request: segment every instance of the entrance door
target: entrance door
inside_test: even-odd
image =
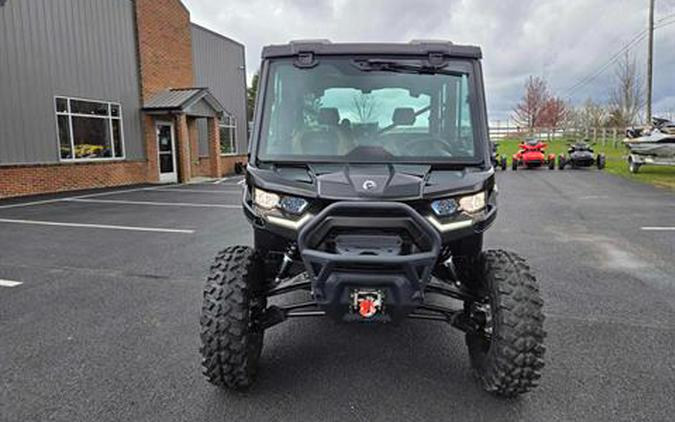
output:
[[[177,182],[177,174],[175,152],[174,131],[172,123],[164,122],[157,122],[156,126],[159,160],[159,175],[160,182]]]

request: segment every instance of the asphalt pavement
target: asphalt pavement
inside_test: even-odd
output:
[[[641,185],[594,170],[499,172],[500,208],[497,224],[487,233],[486,247],[516,250],[528,260],[540,282],[545,300],[547,363],[539,389],[516,400],[497,399],[483,392],[473,379],[462,334],[440,322],[407,321],[399,326],[345,325],[322,319],[291,320],[266,332],[257,385],[246,393],[226,393],[207,383],[200,370],[198,323],[204,275],[215,252],[228,244],[251,244],[251,232],[239,206],[241,192],[237,179],[188,185],[137,187],[0,202],[0,421],[8,421],[419,421],[674,421],[675,415],[675,193]]]

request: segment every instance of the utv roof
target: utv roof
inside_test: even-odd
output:
[[[480,47],[454,44],[449,41],[423,40],[414,40],[408,43],[333,43],[328,40],[299,40],[292,41],[287,44],[265,46],[262,51],[262,59],[285,57],[293,57],[301,54],[328,55],[404,55],[415,56],[437,54],[453,57],[481,59],[482,55]]]

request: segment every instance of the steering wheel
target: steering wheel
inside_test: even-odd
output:
[[[416,153],[410,155],[431,155],[438,154],[439,150],[447,152],[451,157],[453,154],[453,148],[443,140],[433,137],[414,139],[404,143],[403,147],[405,151],[413,151]],[[425,153],[422,154],[417,154],[418,149]]]

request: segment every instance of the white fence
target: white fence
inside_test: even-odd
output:
[[[540,129],[531,131],[526,128],[511,126],[490,126],[489,131],[490,140],[498,142],[503,139],[521,139],[527,137],[536,137],[543,140],[551,140],[558,139],[562,140],[573,139],[588,139],[592,141],[603,145],[610,144],[615,146],[619,144],[624,137],[624,129],[616,128],[580,128]]]

